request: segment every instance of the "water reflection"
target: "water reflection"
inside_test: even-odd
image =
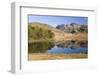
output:
[[[47,42],[48,41],[44,42],[39,42],[29,43],[28,46],[28,52],[31,53],[45,53],[56,54],[69,53],[86,53],[87,55],[87,49],[88,51],[87,47],[88,49],[87,43],[88,45],[88,41],[68,41],[54,42],[49,42],[51,41]]]
[[[87,41],[75,41],[71,40],[73,41],[69,41],[57,42],[56,45],[57,47],[66,48],[76,49],[82,47],[88,48],[87,47]]]
[[[53,46],[54,48],[54,43],[52,42],[36,42],[32,43],[29,43],[28,46],[28,52],[31,53],[44,53],[48,50],[50,50]]]

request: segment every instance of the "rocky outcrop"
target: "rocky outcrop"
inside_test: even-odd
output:
[[[72,33],[85,32],[87,33],[88,32],[88,28],[87,25],[82,25],[74,23],[70,23],[72,24],[63,24],[56,26],[56,28],[67,33]]]

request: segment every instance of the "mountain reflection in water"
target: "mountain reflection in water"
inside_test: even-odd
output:
[[[87,54],[88,50],[88,41],[75,41],[71,40],[73,41],[67,41],[53,42],[47,41],[43,42],[39,42],[29,43],[28,46],[28,52],[31,53],[43,53],[56,54],[67,54],[71,53],[69,54],[74,53],[83,53]]]

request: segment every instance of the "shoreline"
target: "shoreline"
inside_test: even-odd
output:
[[[39,42],[44,42],[48,41],[49,42],[53,42],[66,41],[72,41],[70,40],[77,41],[88,41],[88,35],[85,33],[77,33],[73,34],[69,33],[64,36],[58,36],[60,35],[56,36],[55,34],[55,37],[50,39],[38,39],[32,40],[28,40],[28,43]]]
[[[54,60],[67,59],[84,59],[88,58],[88,54],[81,54],[83,53],[77,54],[45,54],[37,53],[39,54],[35,53],[28,53],[28,59],[29,61],[36,60]]]

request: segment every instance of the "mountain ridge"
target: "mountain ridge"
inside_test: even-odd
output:
[[[62,41],[62,40],[87,40],[88,37],[87,37],[87,31],[84,31],[83,25],[78,25],[74,23],[70,25],[64,24],[63,26],[62,25],[60,25],[60,28],[58,28],[59,25],[56,28],[51,26],[52,25],[44,24],[44,23],[40,23],[40,22],[32,22],[32,23],[28,23],[29,26],[34,27],[36,26],[36,27],[39,27],[43,29],[51,30],[54,33],[54,39],[55,41]],[[68,30],[68,27],[70,27],[69,31],[66,32],[65,30]],[[85,27],[86,29],[87,30],[87,27]],[[66,27],[64,26],[67,25]],[[61,28],[63,28],[62,30]],[[81,29],[81,32],[80,29]],[[72,30],[70,31],[70,30]],[[75,30],[73,31],[73,30]],[[79,30],[77,31],[77,30]],[[85,25],[86,26],[86,25]],[[71,26],[71,27],[70,26]],[[81,28],[82,27],[82,28]],[[82,28],[83,28],[83,29]],[[82,30],[83,30],[83,31]]]

